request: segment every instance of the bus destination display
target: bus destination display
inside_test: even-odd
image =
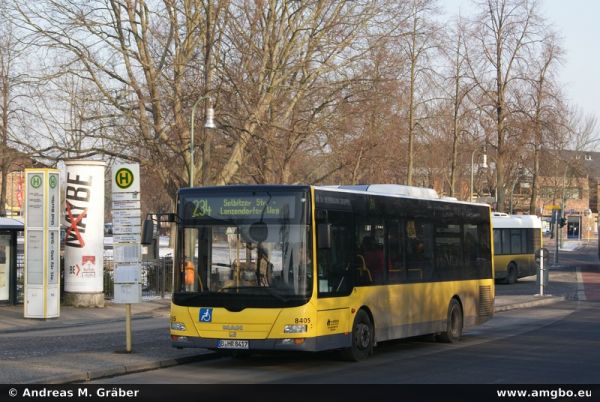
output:
[[[185,216],[194,219],[210,218],[217,219],[257,219],[255,220],[274,218],[294,218],[295,212],[295,203],[296,197],[287,195],[283,196],[277,195],[273,196],[265,195],[259,195],[257,196],[228,196],[224,197],[212,196],[185,199]]]

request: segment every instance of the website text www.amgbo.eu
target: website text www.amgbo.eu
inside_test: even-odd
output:
[[[496,391],[498,398],[545,398],[553,400],[561,398],[592,398],[592,391],[583,389],[574,390],[568,389],[558,388],[556,389],[511,389],[509,390],[505,389]]]

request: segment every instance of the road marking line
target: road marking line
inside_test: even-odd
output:
[[[585,290],[583,280],[583,279],[580,268],[578,267],[576,268],[577,282],[577,299],[582,301],[586,301]]]

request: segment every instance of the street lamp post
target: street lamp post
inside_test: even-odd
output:
[[[509,214],[513,215],[513,204],[514,190],[522,175],[522,169],[520,166],[517,171],[517,175],[514,180],[512,184],[511,189],[509,207]]]
[[[475,153],[479,150],[479,148],[475,148],[472,153],[471,158],[471,165],[470,186],[470,190],[469,201],[473,203],[473,193],[474,171],[474,157]],[[487,157],[486,150],[485,146],[482,147],[483,153],[483,161],[482,166],[483,168],[487,168]]]
[[[190,130],[190,148],[189,150],[190,154],[189,177],[189,187],[193,187],[194,183],[194,174],[195,170],[194,155],[194,136],[195,114],[197,106],[201,101],[207,99],[210,101],[210,97],[208,95],[204,95],[197,99],[193,105],[191,113]],[[206,109],[206,118],[204,128],[216,128],[214,121],[214,110],[211,106]]]

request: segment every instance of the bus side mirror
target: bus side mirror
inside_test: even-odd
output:
[[[154,227],[153,226],[153,221],[150,217],[150,219],[145,219],[143,224],[141,244],[144,245],[148,245],[152,244],[153,238]]]
[[[317,225],[317,231],[318,249],[331,249],[331,224],[327,223],[321,223]]]

